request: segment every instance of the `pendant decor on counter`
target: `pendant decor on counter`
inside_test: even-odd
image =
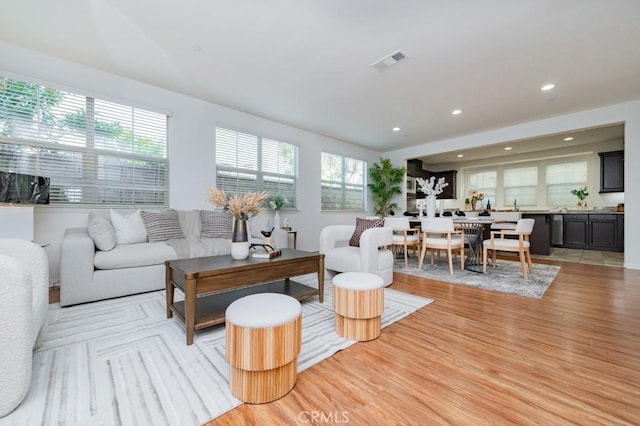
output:
[[[430,195],[426,197],[426,205],[427,217],[430,218],[435,218],[436,212],[436,196],[432,195]]]
[[[249,244],[247,230],[247,221],[239,218],[235,218],[234,223],[234,227],[232,237],[231,250],[231,254],[232,258],[238,260],[247,258],[249,254]]]

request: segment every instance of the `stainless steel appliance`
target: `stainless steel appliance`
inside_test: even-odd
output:
[[[557,215],[552,215],[552,245],[557,246],[563,246],[563,215],[559,215],[555,214]]]
[[[406,190],[407,194],[415,194],[416,192],[416,179],[413,177],[409,177],[409,175],[406,179]]]

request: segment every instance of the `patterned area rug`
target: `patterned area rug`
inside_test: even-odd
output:
[[[35,352],[31,389],[25,400],[14,412],[0,420],[1,425],[200,425],[238,406],[242,403],[231,395],[228,388],[228,364],[225,359],[225,335],[223,325],[196,332],[194,345],[186,346],[183,325],[176,318],[166,319],[164,291],[150,293],[65,308],[54,305],[50,306],[47,336],[42,346]],[[334,320],[330,285],[325,285],[325,301],[321,305],[315,297],[303,302],[302,350],[298,358],[298,370],[302,371],[357,342],[339,337],[334,331]],[[387,326],[429,304],[432,300],[385,288],[385,308],[382,318],[382,327]],[[304,275],[295,281],[317,288],[315,275]]]
[[[428,254],[421,269],[418,269],[418,261],[416,257],[410,257],[408,267],[404,269],[404,260],[396,259],[394,267],[394,272],[462,285],[538,299],[542,298],[545,292],[555,278],[560,269],[559,265],[533,264],[533,274],[529,274],[529,278],[525,280],[522,275],[520,263],[512,261],[498,259],[496,269],[488,265],[486,274],[460,269],[459,261],[454,263],[454,276],[450,275],[446,255],[441,256],[440,261],[431,266]]]

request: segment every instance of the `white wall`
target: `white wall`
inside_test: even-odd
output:
[[[390,158],[394,164],[403,164],[406,159],[511,141],[536,137],[586,128],[621,123],[625,123],[625,246],[625,259],[624,264],[626,268],[640,269],[640,224],[634,220],[640,213],[640,192],[632,185],[640,180],[640,111],[640,101],[633,101],[551,118],[454,138],[388,152],[384,154]]]
[[[298,248],[304,250],[317,250],[320,230],[327,224],[352,223],[357,215],[352,213],[320,213],[320,155],[323,150],[371,162],[379,160],[379,153],[295,128],[162,89],[0,42],[0,73],[13,78],[20,78],[79,93],[117,101],[171,114],[169,129],[170,207],[178,209],[202,209],[213,208],[206,200],[206,190],[215,185],[215,154],[214,131],[217,124],[257,134],[299,146],[299,206],[296,212],[284,210],[281,215],[289,218],[292,227],[298,231]],[[37,205],[35,213],[35,241],[50,244],[46,249],[49,257],[51,279],[56,280],[59,276],[59,249],[66,227],[87,226],[87,210]]]

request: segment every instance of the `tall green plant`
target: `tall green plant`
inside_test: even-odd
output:
[[[367,185],[372,195],[374,203],[374,213],[381,217],[385,217],[389,215],[392,209],[398,207],[397,203],[390,202],[394,196],[402,194],[402,189],[401,185],[404,181],[405,171],[405,167],[395,167],[389,158],[380,158],[379,163],[374,163],[368,170],[370,181]]]

